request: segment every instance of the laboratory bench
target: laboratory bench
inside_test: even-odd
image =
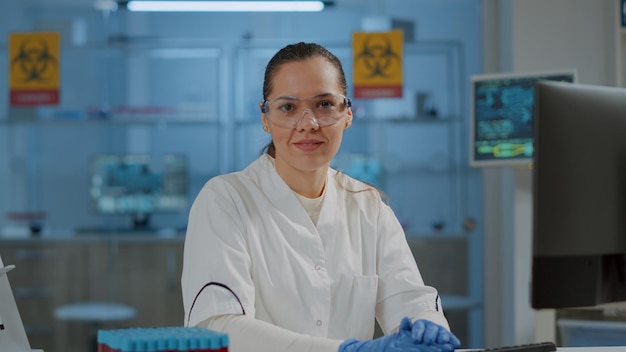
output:
[[[139,233],[119,235],[109,232],[105,233],[82,233],[78,235],[33,237],[25,238],[0,238],[0,255],[5,265],[13,264],[17,268],[9,273],[11,285],[31,346],[45,351],[82,352],[90,350],[91,336],[96,328],[106,328],[180,326],[184,320],[180,282],[184,236],[179,234],[161,236],[150,233]],[[55,317],[54,310],[65,305],[79,302],[104,302],[121,304],[132,308],[137,312],[133,317],[122,321],[97,322],[63,321]]]

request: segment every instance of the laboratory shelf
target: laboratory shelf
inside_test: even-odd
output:
[[[443,307],[444,311],[450,311],[467,310],[480,307],[482,304],[481,300],[474,299],[468,296],[449,295],[441,294],[440,297]]]

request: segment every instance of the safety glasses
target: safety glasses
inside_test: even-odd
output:
[[[310,118],[319,126],[329,126],[335,124],[343,118],[347,110],[351,105],[351,100],[344,95],[328,93],[312,97],[301,98],[290,96],[283,96],[264,101],[262,107],[262,112],[265,113],[269,122],[275,125],[286,128],[296,128],[300,123],[305,114],[309,114]]]

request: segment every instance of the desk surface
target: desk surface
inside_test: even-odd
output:
[[[626,346],[601,346],[597,347],[558,347],[556,352],[615,352],[626,352]],[[472,349],[458,349],[455,351],[462,352],[472,352],[478,350]]]
[[[600,346],[598,347],[559,347],[558,346],[557,351],[561,351],[565,352],[569,351],[574,352],[586,351],[587,352],[609,352],[626,351],[626,346]]]

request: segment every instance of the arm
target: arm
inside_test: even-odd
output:
[[[342,341],[296,333],[244,315],[224,315],[213,317],[199,323],[198,326],[227,333],[229,337],[229,352],[290,352],[294,351],[303,352],[449,352],[459,345],[447,339],[443,341],[438,341],[437,328],[434,324],[411,324],[407,317],[401,323],[399,332],[373,340],[361,341],[350,339]]]
[[[230,195],[228,184],[218,181],[210,182],[203,188],[191,207],[184,248],[183,267],[181,280],[185,315],[185,325],[194,325],[203,320],[216,315],[244,313],[254,315],[254,287],[250,274],[251,262],[247,251],[244,227],[236,202]]]
[[[198,324],[199,326],[206,327],[212,330],[226,332],[229,336],[229,352],[291,352],[295,351],[308,352],[337,352],[342,341],[296,333],[256,319],[252,317],[244,315],[223,315],[210,318]]]
[[[449,330],[449,325],[444,315],[440,300],[436,289],[425,284],[420,273],[413,255],[408,245],[405,234],[399,222],[390,207],[381,203],[380,213],[378,219],[378,270],[380,279],[379,294],[379,300],[376,307],[376,315],[382,330],[386,334],[397,331],[399,323],[404,316],[409,316],[414,320],[425,319],[433,322]]]

